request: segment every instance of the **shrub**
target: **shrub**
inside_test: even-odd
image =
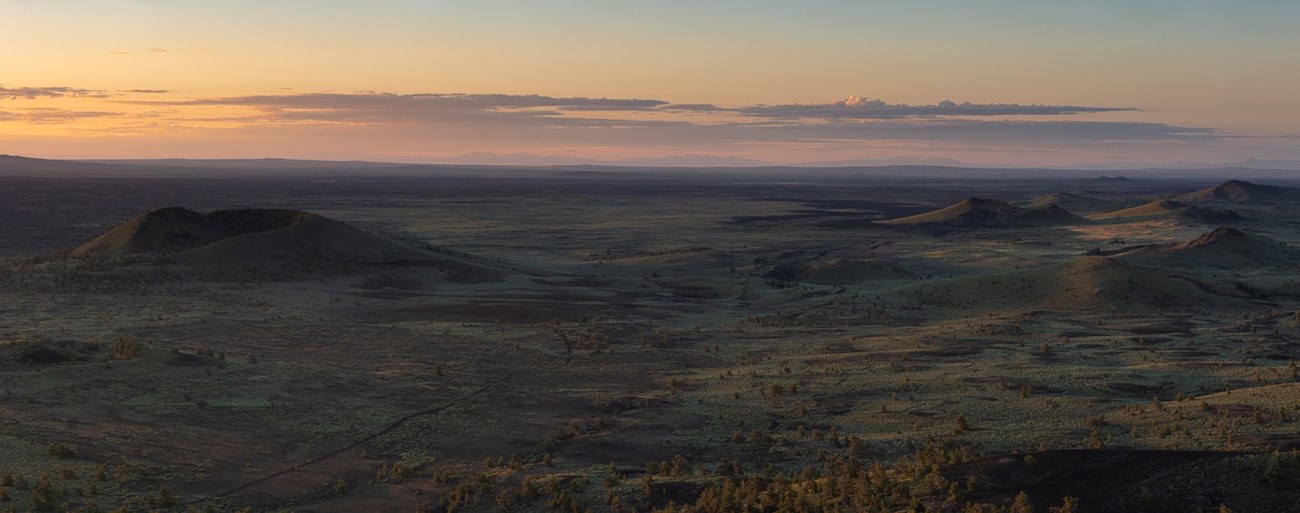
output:
[[[75,450],[69,445],[61,443],[51,443],[47,445],[47,455],[60,459],[70,459],[76,456]]]
[[[119,338],[113,345],[112,348],[114,358],[119,359],[131,359],[137,357],[140,353],[142,349],[142,345],[140,341],[134,337],[127,336]]]
[[[962,434],[970,429],[970,425],[964,414],[960,414],[955,418],[954,432],[957,434]]]
[[[162,483],[157,493],[157,505],[164,507],[170,507],[176,505],[177,501],[176,497],[172,494],[166,485]]]
[[[36,486],[33,487],[30,496],[30,500],[31,508],[36,511],[52,511],[57,509],[61,500],[61,496],[52,484],[48,474],[42,474],[38,479]]]

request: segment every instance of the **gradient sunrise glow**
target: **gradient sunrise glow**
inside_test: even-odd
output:
[[[1251,158],[1300,160],[1300,3],[1276,1],[1027,2],[1019,1],[811,2],[373,1],[0,0],[0,153],[59,158],[274,157],[438,162],[473,151],[610,159],[696,154],[784,163],[893,157],[950,158],[978,164],[1043,165],[1126,162],[1228,162]]]

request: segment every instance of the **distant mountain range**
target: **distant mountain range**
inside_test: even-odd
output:
[[[603,160],[579,157],[549,156],[524,153],[501,154],[488,152],[474,152],[443,160],[439,163],[469,165],[546,166],[596,165],[605,166],[652,167],[759,167],[775,165],[769,162],[738,157],[724,157],[708,155],[689,154],[650,158]]]
[[[254,159],[161,159],[57,160],[0,155],[0,176],[264,176],[269,173],[291,176],[347,176],[380,175],[406,176],[451,175],[479,176],[498,175],[520,176],[563,175],[599,173],[622,176],[642,174],[668,176],[675,173],[707,173],[710,169],[735,170],[733,175],[796,176],[805,178],[886,177],[897,178],[980,177],[999,178],[1052,176],[1093,181],[1128,182],[1135,178],[1170,178],[1215,181],[1240,179],[1300,182],[1300,161],[1250,159],[1242,162],[1218,165],[1181,164],[1142,168],[1118,166],[1104,169],[1099,167],[1027,168],[977,166],[950,159],[891,158],[813,161],[799,164],[777,164],[738,157],[687,154],[654,158],[607,160],[526,154],[469,153],[438,163],[302,160],[276,158]],[[1105,177],[1118,174],[1128,177]]]
[[[884,159],[862,159],[828,160],[815,161],[793,164],[791,165],[797,167],[867,167],[890,166],[929,166],[952,167],[993,167],[989,166],[967,164],[959,160],[947,158],[928,158],[897,157]]]
[[[687,154],[648,158],[602,160],[590,158],[542,155],[527,153],[509,153],[475,152],[441,160],[441,164],[528,166],[560,166],[583,165],[643,167],[846,167],[922,166],[935,167],[981,168],[1017,168],[1017,166],[1004,166],[973,164],[950,158],[926,158],[908,157],[820,160],[783,164],[741,157]],[[1300,160],[1270,160],[1250,158],[1240,162],[1208,163],[1192,163],[1186,162],[1166,163],[1134,162],[1083,164],[1052,167],[1056,169],[1112,171],[1117,170],[1191,170],[1214,169],[1300,170]]]
[[[779,164],[767,161],[731,156],[719,156],[695,154],[672,155],[663,157],[605,160],[578,157],[548,156],[526,153],[501,154],[489,152],[474,152],[443,160],[447,164],[532,166],[545,165],[584,165],[650,167],[766,167],[770,166],[793,167],[864,167],[897,166],[986,167],[970,165],[958,160],[945,158],[924,158],[902,157],[882,159],[855,159],[810,161],[791,164]]]
[[[1213,163],[1191,163],[1187,162],[1167,163],[1153,163],[1129,162],[1067,165],[1058,167],[1062,169],[1089,170],[1135,170],[1152,169],[1175,170],[1218,169],[1232,168],[1241,169],[1288,170],[1295,170],[1300,171],[1300,160],[1271,160],[1250,158],[1239,162]]]

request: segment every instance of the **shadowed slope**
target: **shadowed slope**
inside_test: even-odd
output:
[[[978,228],[984,227],[1050,226],[1080,224],[1089,222],[1082,217],[1075,215],[1056,205],[1033,208],[1020,208],[998,200],[972,197],[956,204],[940,209],[912,216],[883,221],[880,224],[897,225],[929,225]]]
[[[832,258],[816,260],[802,265],[778,265],[763,276],[767,278],[784,281],[799,281],[827,285],[847,285],[871,281],[885,280],[916,279],[916,274],[892,261],[876,259],[857,259]]]
[[[1038,511],[1047,511],[1046,506],[1060,503],[1066,495],[1078,498],[1081,512],[1112,513],[1141,511],[1155,513],[1182,513],[1194,511],[1218,512],[1221,504],[1232,505],[1231,511],[1273,512],[1294,511],[1300,496],[1296,491],[1297,469],[1293,459],[1275,457],[1271,455],[1203,451],[1099,449],[1095,450],[1056,450],[1034,453],[1031,465],[1022,454],[997,454],[946,467],[942,475],[956,482],[976,481],[974,498],[987,501],[1008,500],[1023,490]]]
[[[1300,189],[1284,187],[1264,185],[1238,180],[1229,180],[1215,186],[1177,196],[1177,199],[1192,201],[1203,201],[1214,200],[1237,203],[1252,203],[1291,202],[1300,201]]]
[[[1060,192],[1034,198],[1026,207],[1031,209],[1042,208],[1054,205],[1072,212],[1085,212],[1102,210],[1112,206],[1112,202],[1096,198],[1065,192]]]
[[[312,262],[336,262],[377,263],[427,259],[431,253],[368,233],[341,222],[308,212],[283,209],[257,209],[225,210],[202,214],[186,209],[172,207],[146,212],[110,230],[73,250],[73,257],[120,257],[136,255],[169,255],[174,262],[231,266],[257,266],[291,264],[299,266]]]
[[[1167,273],[1158,269],[1136,266],[1099,256],[1086,256],[1064,263],[1033,269],[989,275],[938,281],[904,289],[901,293],[903,298],[925,305],[978,311],[1032,309],[1080,310],[1102,309],[1145,310],[1178,307],[1236,304],[1238,299],[1216,294],[1203,285],[1187,277]]]
[[[1229,223],[1238,221],[1243,218],[1232,210],[1218,210],[1195,206],[1172,200],[1162,199],[1125,209],[1088,216],[1089,219],[1097,221],[1120,221],[1125,222],[1170,219],[1177,219],[1207,223]]]
[[[431,256],[424,251],[368,233],[341,222],[321,216],[312,215],[282,228],[258,231],[259,223],[254,219],[243,225],[255,230],[219,240],[211,244],[177,254],[176,259],[183,261],[212,264],[243,261],[300,262],[308,260],[343,261],[361,263],[380,263],[424,260]]]
[[[1112,257],[1129,262],[1191,267],[1242,268],[1296,265],[1300,260],[1300,251],[1277,240],[1231,228],[1218,228],[1187,242],[1167,245],[1151,245],[1128,249]]]
[[[110,257],[158,253],[170,253],[209,244],[222,238],[221,231],[207,216],[184,208],[172,207],[153,210],[140,215],[75,248],[72,253],[75,257],[104,256]]]

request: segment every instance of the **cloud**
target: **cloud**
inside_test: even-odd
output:
[[[135,89],[118,91],[105,104],[147,107],[150,112],[133,114],[135,119],[148,119],[164,126],[182,126],[189,130],[208,130],[309,137],[319,135],[424,146],[423,141],[491,147],[673,147],[698,149],[750,144],[771,146],[785,143],[839,145],[845,148],[878,143],[1000,148],[1082,148],[1154,143],[1194,143],[1235,138],[1211,129],[1135,121],[1095,121],[1084,118],[1091,113],[1137,110],[1120,107],[1002,103],[941,102],[923,105],[893,104],[881,100],[852,97],[829,103],[725,106],[708,103],[672,103],[658,99],[567,97],[536,95],[430,93],[406,94],[366,91],[346,93],[298,93],[289,91],[263,95],[185,98],[166,90]],[[29,112],[9,115],[9,119],[40,123],[68,122],[83,118],[116,116],[114,112],[87,109],[82,112]],[[11,88],[9,95],[40,99],[52,95],[92,94],[96,91],[66,88]]]
[[[311,93],[280,95],[263,95],[171,101],[165,103],[176,105],[236,105],[292,109],[346,110],[353,109],[403,109],[476,110],[482,111],[547,107],[566,109],[599,110],[642,110],[668,104],[661,100],[589,98],[582,97],[560,98],[537,95],[477,94],[448,94],[436,93],[414,94],[401,94],[370,92],[354,93]]]
[[[1123,141],[1203,141],[1230,137],[1208,128],[1184,127],[1159,123],[1128,122],[996,120],[942,119],[938,120],[890,120],[866,122],[768,125],[759,123],[732,125],[737,128],[754,132],[754,137],[766,140],[809,138],[832,140],[902,140],[992,142],[1035,144],[1048,141],[1080,142]]]
[[[19,112],[7,111],[0,111],[0,121],[10,122],[15,121],[37,124],[58,124],[72,122],[89,118],[119,117],[123,114],[118,112],[98,111],[79,111],[51,108],[30,108]]]
[[[123,100],[119,103],[161,106],[236,106],[254,109],[263,121],[298,123],[311,122],[365,124],[460,123],[479,123],[521,126],[614,126],[626,123],[612,119],[587,119],[566,115],[565,112],[606,112],[611,113],[652,110],[668,103],[660,100],[591,98],[579,97],[560,98],[538,95],[473,94],[402,94],[362,92],[358,93],[315,93],[208,98],[188,100]]]
[[[727,107],[704,103],[671,103],[656,99],[561,98],[538,95],[407,93],[360,92],[356,93],[308,93],[169,100],[116,100],[121,103],[182,108],[189,106],[224,106],[252,108],[253,114],[206,119],[262,125],[347,125],[357,127],[403,126],[418,133],[420,126],[474,126],[478,133],[505,139],[522,130],[530,133],[518,138],[567,144],[680,144],[817,141],[850,144],[866,141],[920,141],[975,144],[1076,145],[1104,141],[1206,141],[1228,137],[1213,130],[1156,123],[1004,119],[1010,117],[1066,115],[1135,110],[1127,108],[1008,104],[977,104],[946,101],[930,105],[905,105],[855,97],[824,104],[758,105]],[[703,115],[689,119],[672,116],[685,113]],[[630,113],[660,113],[650,118]],[[736,122],[737,112],[750,121]],[[205,119],[183,119],[187,122],[201,122]]]
[[[703,124],[682,122],[652,126],[631,125],[615,129],[559,130],[543,135],[556,143],[573,145],[642,146],[665,145],[713,147],[755,143],[769,145],[792,143],[816,143],[849,147],[874,142],[910,142],[936,146],[968,145],[985,147],[1050,148],[1112,147],[1117,145],[1159,143],[1199,143],[1233,138],[1208,128],[1186,127],[1157,123],[1072,121],[1025,121],[963,120],[889,120],[849,123],[737,123]]]
[[[255,109],[263,121],[353,123],[487,122],[564,127],[638,127],[668,123],[654,120],[618,118],[620,112],[656,112],[739,113],[756,120],[756,126],[787,126],[809,131],[884,136],[888,133],[935,134],[982,128],[1004,129],[1026,125],[1000,120],[1001,125],[977,125],[962,118],[972,117],[991,118],[1012,116],[1061,115],[1132,110],[1128,108],[942,102],[931,105],[905,105],[854,97],[825,104],[754,105],[729,108],[703,103],[674,104],[656,99],[562,98],[534,95],[476,94],[402,94],[364,92],[356,93],[315,93],[206,98],[187,100],[128,100],[121,103],[178,106],[240,106]],[[1167,134],[1172,136],[1204,133],[1191,129],[1155,129],[1159,125],[1113,124],[1091,124],[1069,133],[1117,130],[1133,135]],[[1033,125],[1050,133],[1067,133],[1073,120],[1056,124]],[[862,125],[862,120],[931,121],[927,124]],[[579,113],[602,112],[607,116],[586,118]],[[730,128],[745,129],[749,124],[729,124]]]
[[[957,103],[949,101],[926,105],[890,104],[881,100],[851,96],[845,99],[821,104],[797,104],[761,105],[742,107],[734,110],[748,116],[787,119],[889,119],[968,116],[992,117],[1009,116],[1067,115],[1086,113],[1129,111],[1138,110],[1133,108],[1047,105]]]
[[[661,106],[658,110],[672,111],[695,112],[717,112],[730,110],[712,104],[702,103],[695,104],[670,104]]]
[[[25,99],[71,97],[81,97],[104,98],[109,96],[102,91],[76,88],[62,86],[54,87],[24,87],[10,88],[0,85],[0,98],[6,98],[11,100],[20,98]]]

